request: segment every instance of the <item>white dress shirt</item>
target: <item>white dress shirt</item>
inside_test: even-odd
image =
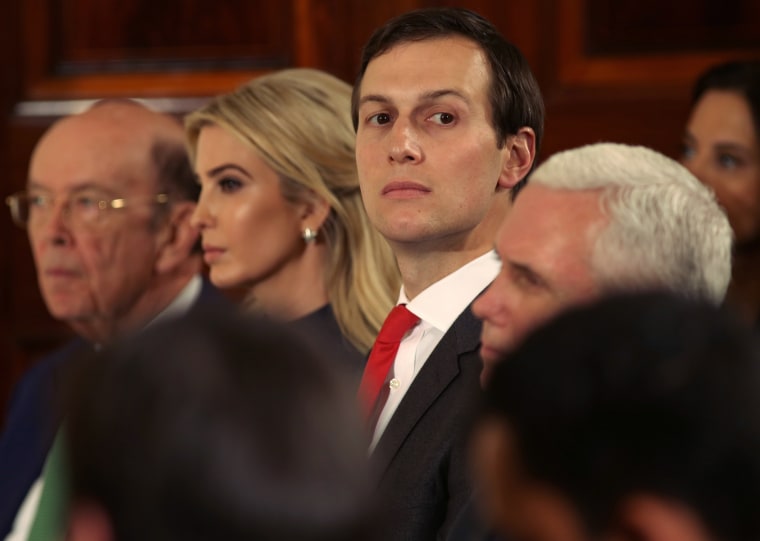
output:
[[[406,303],[406,308],[422,320],[402,339],[388,377],[389,393],[388,398],[377,422],[370,449],[374,448],[413,381],[428,358],[450,327],[481,291],[492,282],[500,270],[501,263],[493,250],[472,261],[428,287],[409,302],[402,286],[398,304]]]

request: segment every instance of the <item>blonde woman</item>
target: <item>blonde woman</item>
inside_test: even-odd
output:
[[[202,190],[192,221],[201,231],[205,258],[212,282],[220,288],[249,287],[248,303],[253,309],[306,330],[327,345],[330,353],[343,356],[359,370],[386,315],[395,302],[399,286],[398,271],[390,249],[368,221],[360,196],[354,153],[354,134],[350,114],[351,86],[327,73],[311,69],[289,69],[253,80],[235,91],[218,97],[186,118],[185,124],[191,156]]]

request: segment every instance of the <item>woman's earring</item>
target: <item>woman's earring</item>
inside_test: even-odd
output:
[[[308,227],[306,227],[303,231],[302,236],[306,244],[309,244],[315,241],[316,237],[317,237],[318,231],[312,229]]]

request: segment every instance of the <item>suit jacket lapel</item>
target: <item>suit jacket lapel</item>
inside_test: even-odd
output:
[[[378,475],[382,476],[414,427],[440,395],[458,375],[460,371],[460,355],[477,350],[480,344],[480,335],[481,323],[472,315],[469,305],[444,335],[418,374],[396,410],[374,450],[372,458]]]

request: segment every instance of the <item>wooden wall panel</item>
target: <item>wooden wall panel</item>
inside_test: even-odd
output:
[[[57,116],[78,111],[97,98],[115,96],[146,98],[157,108],[180,114],[199,105],[209,96],[229,90],[251,78],[271,70],[297,65],[324,69],[352,83],[363,44],[374,29],[392,16],[418,7],[440,5],[469,7],[488,18],[525,53],[540,83],[547,107],[546,135],[540,159],[562,149],[601,140],[646,144],[675,157],[687,112],[690,87],[696,75],[712,63],[736,57],[760,57],[760,4],[755,0],[543,0],[514,1],[490,0],[388,0],[381,2],[349,0],[6,0],[0,24],[0,119],[0,169],[5,172],[0,193],[2,197],[24,186],[28,158],[37,138]],[[5,214],[0,219],[0,338],[0,415],[12,384],[33,360],[68,336],[68,329],[48,316],[38,291],[26,237]]]
[[[547,135],[542,158],[562,149],[601,140],[608,140],[648,145],[673,157],[677,156],[682,127],[687,117],[691,86],[697,75],[710,65],[730,59],[760,57],[760,17],[752,17],[758,10],[757,2],[737,0],[732,3],[738,12],[717,21],[711,17],[716,8],[714,0],[676,0],[666,3],[648,0],[546,0],[542,7],[543,33],[554,37],[543,57],[544,68],[540,80],[547,107]],[[729,26],[739,37],[731,43],[723,39]]]
[[[753,48],[757,46],[760,29],[760,4],[755,0],[711,0],[700,2],[689,0],[620,0],[613,2],[606,0],[589,0],[587,14],[586,50],[589,54],[618,55],[650,53],[659,55],[668,52],[682,53],[688,51],[698,53],[708,50]]]
[[[97,98],[107,96],[172,96],[207,95],[225,91],[258,73],[294,64],[293,7],[292,2],[273,2],[266,0],[169,0],[158,2],[147,0],[28,0],[22,4],[25,53],[25,97],[35,99]]]
[[[23,251],[18,249],[11,241],[13,227],[7,212],[0,216],[0,283],[0,430],[2,426],[4,406],[13,384],[28,364],[30,357],[19,344],[13,331],[11,325],[18,311],[11,301],[11,294],[16,285],[9,277],[19,257],[23,257]],[[14,153],[9,149],[13,135],[7,120],[11,117],[14,104],[21,92],[21,78],[22,68],[20,60],[21,52],[20,39],[21,35],[18,23],[20,10],[18,3],[11,3],[3,9],[3,17],[0,17],[0,65],[4,67],[0,72],[0,168],[4,173],[0,185],[0,199],[10,192],[14,174],[8,166]]]

